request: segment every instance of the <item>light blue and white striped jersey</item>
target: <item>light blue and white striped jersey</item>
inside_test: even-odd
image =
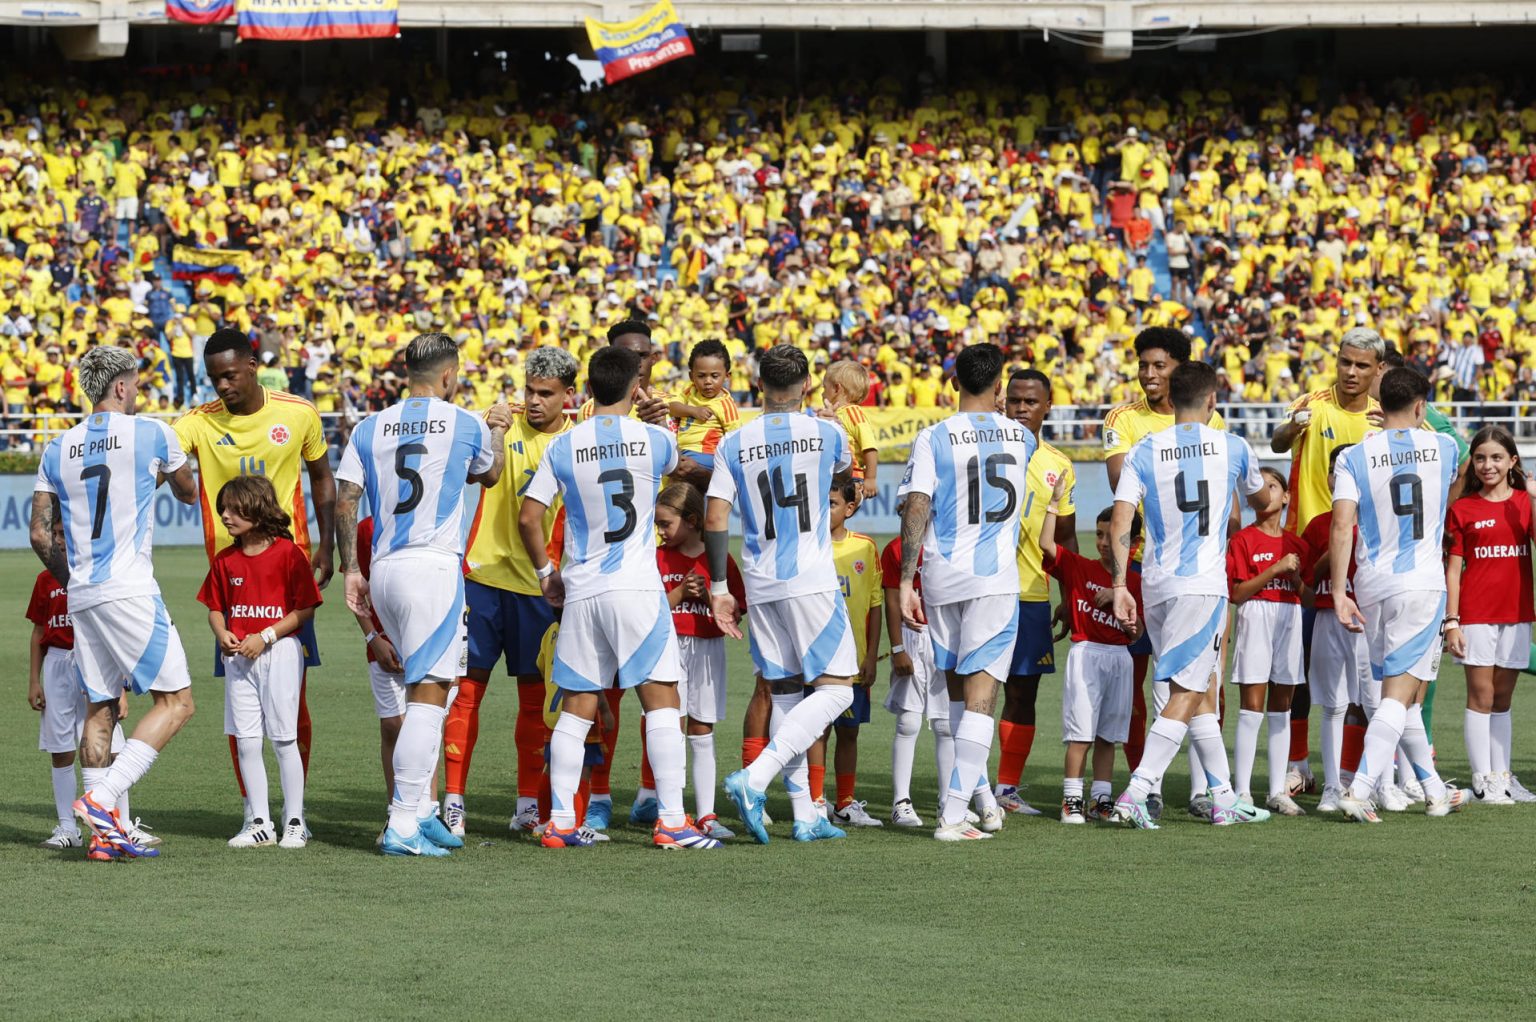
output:
[[[1229,584],[1226,562],[1227,528],[1236,489],[1249,496],[1263,486],[1257,459],[1246,440],[1203,424],[1179,423],[1141,438],[1126,456],[1114,500],[1143,506],[1146,541],[1142,563],[1142,589],[1144,605],[1153,605],[1183,595],[1228,596]]]
[[[1442,539],[1450,488],[1458,467],[1458,449],[1452,437],[1422,429],[1393,429],[1370,435],[1338,456],[1335,472],[1334,500],[1349,500],[1357,503],[1356,573],[1354,583],[1356,598],[1363,606],[1408,591],[1445,592]]]
[[[715,452],[715,469],[706,495],[732,503],[740,512],[743,525],[743,573],[748,603],[768,603],[809,594],[840,591],[830,537],[829,508],[832,476],[851,464],[850,445],[842,428],[828,419],[796,413],[773,412],[761,414],[721,440]]]
[[[960,412],[921,431],[913,445],[901,491],[929,494],[933,507],[923,546],[921,580],[924,603],[939,606],[988,595],[1019,595],[1020,580],[1015,560],[1023,501],[1027,492],[1027,466],[1039,443],[1026,427],[995,413]]]
[[[489,471],[495,460],[489,428],[479,416],[435,397],[411,397],[365,419],[354,428],[335,477],[364,488],[374,520],[374,563],[404,551],[431,551],[461,558],[465,550],[463,496],[468,476]]]
[[[664,591],[656,556],[655,505],[663,477],[677,466],[678,449],[671,432],[626,416],[604,414],[588,419],[551,441],[523,497],[552,507],[558,494],[564,500],[565,518],[562,576],[567,603],[613,591]]]
[[[34,490],[58,495],[70,573],[67,596],[71,613],[108,601],[160,593],[152,571],[153,500],[160,473],[174,473],[187,459],[171,427],[161,421],[113,412],[95,412],[46,446]]]

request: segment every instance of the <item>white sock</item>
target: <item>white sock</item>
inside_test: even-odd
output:
[[[1112,796],[1112,782],[1107,780],[1093,780],[1091,790],[1091,796],[1096,802],[1101,796],[1107,798]]]
[[[1214,713],[1204,713],[1192,717],[1188,732],[1191,746],[1197,747],[1204,780],[1211,797],[1219,806],[1228,807],[1236,802],[1235,795],[1231,789],[1228,760],[1219,722]]]
[[[686,770],[686,742],[681,729],[681,714],[678,708],[660,708],[648,711],[644,717],[647,753],[655,781],[658,801],[658,817],[663,826],[671,828],[682,827],[686,816],[686,807],[683,795]]]
[[[782,777],[791,802],[792,818],[797,822],[813,823],[820,815],[809,794],[808,781],[808,765],[805,753],[800,751],[782,769]]]
[[[114,723],[111,741],[109,749],[110,753],[115,757],[123,748],[126,743],[126,735],[120,723]]]
[[[1290,739],[1291,718],[1289,710],[1266,713],[1268,741],[1269,796],[1274,797],[1287,793],[1286,780]]]
[[[1380,778],[1387,776],[1393,768],[1396,751],[1406,720],[1407,710],[1404,704],[1394,699],[1383,699],[1376,708],[1366,732],[1359,767],[1350,787],[1350,795],[1357,799],[1368,799],[1374,791]]]
[[[305,815],[305,779],[302,760],[295,740],[272,741],[274,753],[277,760],[280,782],[284,803],[281,823],[285,825],[294,820],[304,821]]]
[[[1491,726],[1491,715],[1468,709],[1464,711],[1464,738],[1471,772],[1476,779],[1492,771]]]
[[[997,800],[993,787],[989,782],[984,771],[981,780],[972,794],[973,801],[979,811],[984,812],[997,807]]]
[[[1242,709],[1239,714],[1236,730],[1233,763],[1233,785],[1238,792],[1251,792],[1251,775],[1255,760],[1259,732],[1265,718],[1264,712]]]
[[[137,739],[130,739],[107,770],[96,790],[96,802],[107,810],[117,808],[119,801],[137,781],[141,779],[154,763],[158,755],[158,751],[145,742]]]
[[[247,791],[247,802],[251,809],[253,819],[272,823],[269,802],[269,789],[263,752],[263,741],[261,737],[248,738],[237,738],[237,746],[241,772]]]
[[[892,769],[893,803],[911,799],[911,784],[917,740],[921,729],[922,714],[914,711],[905,711],[897,715],[895,733],[892,748]]]
[[[1190,799],[1207,790],[1206,774],[1198,751],[1193,741],[1189,741],[1186,748],[1186,755],[1190,779]]]
[[[585,758],[585,744],[592,722],[563,711],[552,730],[550,745],[549,777],[551,792],[551,825],[564,831],[576,827],[575,798]]]
[[[1158,716],[1149,727],[1141,761],[1131,777],[1127,790],[1137,801],[1144,801],[1158,783],[1177,754],[1189,729],[1188,725],[1175,719]]]
[[[76,795],[75,766],[71,765],[62,767],[51,767],[51,780],[58,824],[69,829],[77,829],[72,808]]]
[[[1323,765],[1325,786],[1330,785],[1338,788],[1341,784],[1340,767],[1344,721],[1346,708],[1342,706],[1327,706],[1322,708],[1322,717],[1320,731],[1321,754]]]
[[[432,765],[432,770],[427,783],[424,787],[417,805],[416,814],[418,825],[438,815],[440,806],[437,799],[438,781],[437,772],[439,768],[445,723],[439,725],[436,731],[435,741],[430,754],[429,760]],[[450,689],[448,700],[444,708],[444,722],[460,687],[456,685]]]
[[[390,806],[389,827],[401,838],[412,838],[419,831],[417,812],[435,769],[435,751],[439,746],[446,709],[421,702],[408,703],[394,751],[393,762],[395,788]]]
[[[985,788],[985,774],[993,737],[994,721],[990,715],[967,711],[963,711],[955,734],[955,764],[951,772],[940,822],[946,825],[962,822],[973,794],[978,794],[978,787]]]
[[[125,822],[131,824],[133,820],[130,803],[131,792],[131,788],[121,793],[118,797],[116,807],[120,815]]]
[[[110,767],[91,768],[81,766],[81,777],[82,791],[88,795],[98,791],[106,777]]]
[[[931,724],[935,740],[935,759],[939,790],[938,797],[939,807],[942,809],[949,778],[953,770],[954,762],[953,732],[948,717],[932,719]]]
[[[1512,752],[1512,718],[1510,710],[1492,713],[1490,717],[1490,735],[1491,771],[1502,774],[1511,772]]]
[[[1151,719],[1155,720],[1160,715],[1170,696],[1170,687],[1166,681],[1161,683],[1154,680],[1152,687],[1153,703],[1151,713]],[[1148,793],[1161,797],[1162,793],[1163,775],[1159,774],[1156,779],[1152,782]],[[1192,778],[1196,775],[1192,773]]]
[[[1427,799],[1433,800],[1444,797],[1446,788],[1435,767],[1433,755],[1423,723],[1422,707],[1416,704],[1408,709],[1404,731],[1400,743],[1403,756],[1412,774],[1420,783]]]
[[[837,717],[853,704],[852,686],[824,684],[816,687],[807,697],[774,695],[774,701],[793,699],[797,701],[793,708],[781,707],[785,712],[778,729],[760,756],[747,768],[749,787],[763,792],[775,776],[785,769],[793,758],[804,753]]]
[[[687,736],[691,766],[691,778],[694,791],[697,820],[715,813],[715,794],[717,770],[714,733]]]
[[[1084,778],[1080,777],[1074,778],[1064,778],[1063,785],[1063,798],[1077,797],[1082,798],[1084,789]]]

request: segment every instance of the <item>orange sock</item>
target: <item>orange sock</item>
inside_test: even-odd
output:
[[[1035,737],[1036,726],[1032,724],[1016,724],[1005,720],[998,723],[998,731],[1000,746],[1000,757],[997,772],[997,784],[1005,786],[1018,787]]]
[[[461,677],[458,692],[444,724],[443,744],[445,767],[445,793],[463,796],[466,791],[466,782],[474,747],[478,738],[479,710],[488,682]]]
[[[306,780],[308,775],[311,748],[312,726],[306,698],[307,669],[301,677],[298,710],[296,721],[296,742]],[[242,796],[244,792],[242,779]]]
[[[836,789],[836,806],[840,808],[853,802],[856,784],[856,773],[837,773],[835,777]]]
[[[1290,738],[1289,761],[1294,762],[1306,761],[1310,756],[1308,718],[1293,718],[1290,727]]]
[[[246,798],[247,792],[240,767],[238,755],[238,740],[234,735],[228,735],[228,744],[233,764],[235,777],[242,799]]]
[[[640,737],[641,751],[642,757],[640,767],[640,787],[653,790],[656,786],[654,778],[648,758],[647,745],[644,729],[642,725]]]
[[[620,719],[620,706],[623,690],[615,688],[607,690],[604,694],[614,721],[612,729],[604,728],[602,739],[604,751],[604,762],[592,767],[590,777],[591,792],[595,796],[604,797],[611,796],[610,779],[615,750],[618,738],[618,726]]]
[[[743,737],[741,751],[742,768],[748,767],[765,749],[769,741],[767,737]]]
[[[1366,728],[1359,725],[1349,724],[1344,724],[1340,761],[1340,767],[1342,771],[1353,773],[1357,771],[1362,754]]]
[[[544,723],[543,714],[544,685],[540,684],[518,684],[518,710],[514,731],[514,740],[518,761],[517,796],[538,798],[542,776],[545,770],[544,749],[549,739],[549,732]]]
[[[585,778],[579,782],[574,801],[575,816],[579,826],[584,824],[591,793],[590,778]]]
[[[810,797],[814,801],[824,800],[824,782],[826,767],[812,765],[808,767]]]

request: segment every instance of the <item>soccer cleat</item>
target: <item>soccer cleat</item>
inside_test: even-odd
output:
[[[1164,801],[1161,792],[1150,792],[1146,800],[1146,804],[1148,813],[1154,821],[1160,820],[1163,814],[1164,806]],[[1111,809],[1113,806],[1113,800],[1111,800]]]
[[[824,798],[814,799],[812,804],[815,811],[825,820],[830,822],[831,816],[831,809],[828,802]]]
[[[1075,795],[1064,797],[1061,804],[1060,823],[1067,824],[1079,825],[1086,823],[1084,799],[1080,796]]]
[[[583,825],[588,829],[598,832],[606,831],[611,824],[612,812],[612,803],[611,798],[594,798],[589,802]]]
[[[1224,807],[1213,802],[1210,821],[1215,826],[1224,826],[1266,822],[1271,816],[1267,810],[1254,806],[1240,798],[1233,805]]]
[[[761,814],[762,823],[765,827],[773,824],[773,819],[764,805]]]
[[[1339,799],[1344,793],[1344,789],[1340,786],[1325,784],[1316,811],[1328,813],[1339,811]]]
[[[766,794],[751,788],[748,782],[748,771],[744,769],[732,773],[724,779],[723,786],[727,795],[737,807],[740,817],[748,832],[757,843],[765,845],[769,843],[769,836],[765,828],[763,807],[766,801]]]
[[[112,845],[93,834],[90,839],[87,855],[87,859],[91,861],[117,861],[122,858],[122,853]]]
[[[104,837],[118,829],[118,822],[115,814],[104,808],[91,797],[91,793],[85,792],[71,806],[76,817],[94,833]]]
[[[1006,814],[997,804],[984,809],[980,815],[979,828],[988,834],[995,834],[1003,829]],[[1040,815],[1037,810],[1034,815]]]
[[[695,825],[699,831],[718,841],[724,841],[736,837],[735,833],[722,823],[715,814],[711,813],[699,819]]]
[[[453,835],[437,815],[434,814],[425,819],[418,819],[418,826],[421,833],[430,841],[441,848],[450,849],[462,848],[464,844],[462,838]]]
[[[667,828],[659,819],[653,828],[653,846],[667,850],[708,850],[723,847],[719,840],[705,833],[686,817],[683,825],[676,828]]]
[[[383,855],[392,856],[446,857],[450,854],[448,850],[433,843],[419,830],[409,837],[403,837],[392,828],[386,828],[380,848]]]
[[[50,837],[39,843],[39,847],[53,849],[64,849],[82,846],[83,840],[81,832],[76,828],[59,825],[54,828]]]
[[[902,799],[892,806],[891,821],[894,826],[905,828],[919,828],[923,826],[923,821],[916,811],[910,799]]]
[[[1516,803],[1536,803],[1536,795],[1531,792],[1521,783],[1516,775],[1506,771],[1502,773],[1502,779],[1507,792]]]
[[[818,816],[809,822],[799,821],[794,821],[792,834],[795,841],[802,842],[810,842],[820,840],[828,840],[846,838],[846,832],[832,824],[823,817]]]
[[[455,837],[462,838],[465,832],[466,809],[462,803],[446,802],[443,811],[444,824],[450,833]]]
[[[1406,793],[1394,783],[1387,780],[1378,785],[1377,795],[1379,807],[1385,811],[1394,812],[1402,812],[1410,808],[1413,803]]]
[[[151,832],[151,828],[142,822],[140,818],[135,817],[131,825],[124,828],[129,837],[137,844],[144,847],[153,847],[161,844],[161,838]]]
[[[1187,811],[1190,816],[1203,821],[1209,821],[1215,804],[1208,792],[1202,792],[1191,796],[1187,806]]]
[[[637,794],[636,799],[629,811],[628,821],[630,825],[653,825],[659,819],[659,800],[654,796],[641,797]]]
[[[228,848],[237,849],[275,846],[277,839],[274,826],[270,823],[259,818],[253,818],[241,831],[227,842]]]
[[[1020,788],[1009,786],[1001,789],[996,795],[997,804],[1007,813],[1019,814],[1029,816],[1037,816],[1042,815],[1040,811],[1023,799]]]
[[[1426,800],[1425,815],[1431,817],[1443,817],[1463,809],[1468,801],[1468,792],[1446,783],[1445,788],[1445,794],[1439,798]]]
[[[834,810],[834,817],[836,822],[847,826],[862,827],[883,827],[882,821],[869,815],[866,809],[867,802],[861,801],[855,801]]]
[[[509,830],[516,832],[533,832],[540,825],[537,803],[530,803],[519,808],[512,817],[509,824]]]
[[[1134,798],[1127,789],[1116,801],[1114,811],[1117,820],[1136,829],[1160,829],[1158,823],[1151,816],[1146,802]]]
[[[1515,800],[1505,788],[1502,774],[1490,773],[1473,776],[1472,796],[1483,805],[1515,805]]]
[[[993,835],[982,831],[964,820],[954,824],[940,824],[933,833],[935,840],[943,842],[961,842],[991,839]]]
[[[1422,804],[1427,801],[1423,786],[1416,780],[1411,780],[1406,784],[1401,786],[1401,790],[1408,799],[1410,804]]]
[[[1100,794],[1087,807],[1085,816],[1088,820],[1096,822],[1114,822],[1114,801],[1108,794]],[[1149,797],[1148,801],[1149,813],[1151,806],[1151,801]]]
[[[1301,794],[1314,793],[1317,789],[1317,781],[1315,776],[1309,772],[1304,772],[1297,767],[1293,766],[1288,769],[1285,780],[1287,792],[1293,797]]]
[[[301,849],[307,846],[308,839],[305,826],[302,820],[295,818],[290,820],[284,829],[283,834],[278,843],[278,847],[285,849]]]
[[[1381,822],[1374,803],[1367,799],[1358,799],[1347,790],[1338,797],[1338,810],[1344,814],[1347,818],[1360,823],[1377,823]]]
[[[1290,795],[1285,794],[1271,795],[1267,801],[1268,809],[1282,816],[1295,817],[1305,815],[1305,810],[1300,807]]]
[[[557,828],[551,823],[545,827],[540,837],[541,844],[547,848],[579,848],[590,847],[598,843],[598,834],[582,826],[574,826],[568,829]]]

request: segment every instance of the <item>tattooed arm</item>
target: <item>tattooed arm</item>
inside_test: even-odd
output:
[[[1126,586],[1131,559],[1132,527],[1136,512],[1136,505],[1118,500],[1114,503],[1110,523],[1110,555],[1113,584],[1113,607],[1115,617],[1129,630],[1134,629],[1136,622],[1136,602]]]
[[[366,615],[370,614],[369,587],[361,572],[356,543],[359,504],[364,491],[358,484],[338,479],[335,509],[335,547],[339,554],[341,569],[345,577],[345,596],[347,605],[355,614]]]
[[[925,493],[911,492],[906,495],[902,516],[902,551],[900,597],[903,621],[910,627],[918,628],[926,623],[914,581],[917,575],[919,560],[931,513],[931,496]]]
[[[34,492],[30,523],[30,539],[33,550],[56,579],[67,586],[69,581],[69,571],[64,540],[61,531],[57,530],[58,508],[55,495],[47,492]]]

